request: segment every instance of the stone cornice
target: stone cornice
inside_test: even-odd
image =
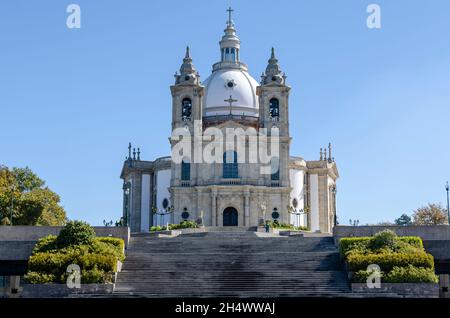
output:
[[[124,161],[121,172],[120,177],[121,179],[125,179],[129,174],[134,173],[139,173],[141,174],[146,173],[150,174],[156,172],[160,170],[166,170],[171,168],[171,160],[161,160],[157,159],[153,161],[131,160],[131,168],[128,160]]]

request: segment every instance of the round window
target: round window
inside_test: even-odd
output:
[[[183,219],[188,219],[189,218],[189,214],[186,210],[185,212],[183,212],[181,216],[182,216]]]
[[[164,209],[167,209],[169,205],[169,200],[166,198],[164,198],[162,202],[162,205]]]
[[[232,81],[229,81],[227,84],[228,87],[231,88],[235,85],[234,84]]]
[[[278,212],[277,211],[273,211],[275,212],[272,212],[272,218],[274,219],[278,219],[280,216]]]

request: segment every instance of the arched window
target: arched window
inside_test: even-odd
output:
[[[190,163],[188,160],[184,159],[183,158],[181,165],[181,180],[184,181],[190,180]]]
[[[192,103],[191,99],[187,98],[184,98],[182,101],[182,120],[190,120],[192,112]]]
[[[279,164],[279,158],[277,157],[275,157],[271,159],[271,180],[273,181],[277,181],[280,179],[280,175],[279,173],[280,169]]]
[[[228,151],[230,152],[225,152],[223,155],[223,178],[238,178],[238,167],[237,156],[237,152],[233,151]]]
[[[274,118],[279,118],[279,103],[278,99],[274,98],[272,98],[269,103],[269,112],[271,117]]]
[[[231,48],[231,55],[230,60],[234,62],[235,60],[235,48]]]

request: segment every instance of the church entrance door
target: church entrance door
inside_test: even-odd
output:
[[[223,213],[223,226],[238,226],[238,213],[236,209],[232,207],[229,207],[225,209]]]

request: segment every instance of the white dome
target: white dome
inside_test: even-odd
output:
[[[224,100],[233,99],[231,109],[232,115],[258,116],[259,112],[258,96],[256,94],[256,88],[259,84],[244,69],[223,68],[215,71],[202,83],[205,87],[205,92],[203,104],[203,116],[227,115],[230,114],[230,103]]]

